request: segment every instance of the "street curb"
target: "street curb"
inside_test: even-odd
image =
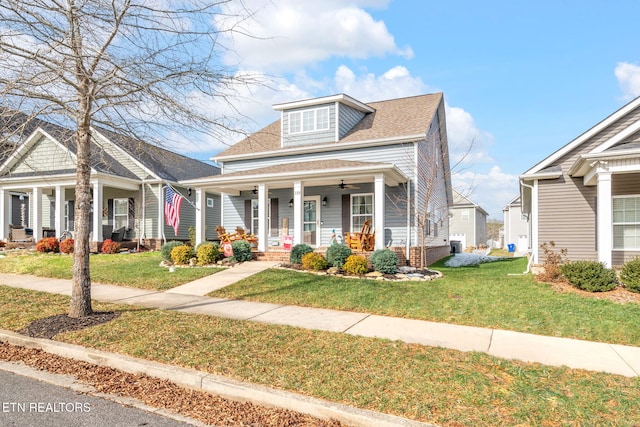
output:
[[[165,379],[182,386],[218,395],[232,400],[247,401],[264,406],[281,408],[308,414],[321,419],[335,419],[354,427],[369,427],[374,425],[378,427],[435,427],[435,425],[368,410],[360,409],[299,394],[232,379],[200,371],[160,363],[57,341],[30,337],[0,329],[0,341],[19,346],[39,349],[60,356],[70,358],[135,374],[142,373],[156,378]]]

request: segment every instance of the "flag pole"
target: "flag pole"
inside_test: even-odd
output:
[[[161,189],[162,209],[160,210],[161,212],[161,220],[159,225],[161,229],[161,233],[163,241],[163,245],[166,244],[165,227],[165,216],[164,211],[165,211],[164,207],[166,202],[166,191],[167,185],[166,185],[161,188]]]

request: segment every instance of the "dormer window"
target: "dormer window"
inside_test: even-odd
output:
[[[329,129],[329,107],[322,107],[324,108],[308,109],[300,111],[288,112],[289,134],[319,131]]]

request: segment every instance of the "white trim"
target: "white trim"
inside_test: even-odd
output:
[[[306,134],[317,133],[325,131],[330,130],[330,109],[327,105],[327,107],[321,107],[310,109],[306,109],[286,112],[288,120],[287,121],[288,131],[287,135],[299,135]],[[305,130],[304,121],[304,114],[309,112],[313,112],[313,129]],[[291,116],[299,113],[300,117],[299,126],[300,130],[293,132],[291,129]],[[327,119],[326,123],[326,127],[320,128],[318,126],[318,112],[322,110],[326,111]]]
[[[205,231],[206,223],[206,210],[204,207],[203,201],[206,197],[206,192],[199,188],[195,189],[196,221],[196,246],[206,241]]]
[[[0,188],[0,240],[4,241],[4,240],[8,238],[7,234],[8,232],[7,226],[8,222],[8,202],[9,192],[5,191],[4,188]]]
[[[313,196],[305,196],[303,201],[315,201],[316,207],[316,237],[315,242],[312,242],[311,246],[317,247],[321,246],[322,229],[321,224],[321,195],[315,195]],[[303,234],[304,232],[304,216],[303,218]],[[301,241],[304,243],[304,236]]]
[[[612,175],[610,171],[605,171],[601,169],[597,175],[597,243],[598,261],[604,263],[606,267],[611,267],[612,263],[611,248],[612,250],[612,194],[611,190],[612,182]]]
[[[294,245],[299,244],[303,242],[303,207],[304,187],[302,181],[298,180],[293,182],[294,215],[293,213],[294,219],[293,230],[294,238]]]
[[[336,142],[339,141],[340,131],[340,102],[336,101],[334,109],[335,113],[335,135],[334,137]]]
[[[386,197],[385,190],[385,179],[383,174],[377,174],[374,179],[374,210],[373,208],[374,216],[374,222],[375,241],[374,245],[376,250],[383,249],[385,248],[385,201]]]
[[[256,153],[254,152],[223,156],[213,156],[210,160],[220,164],[226,161],[249,160],[254,159],[258,156],[261,158],[265,158],[324,152],[330,152],[343,150],[347,150],[364,146],[368,147],[381,146],[393,144],[414,143],[424,140],[426,136],[423,134],[400,136],[348,142],[341,142],[337,144],[334,142],[322,145],[313,145],[287,148],[276,150]],[[281,148],[284,136],[281,129]]]
[[[272,107],[275,111],[313,106],[335,102],[339,102],[366,113],[370,113],[375,111],[375,109],[345,94],[334,95],[325,97],[308,99],[278,104],[273,104]]]
[[[539,202],[539,196],[538,192],[539,188],[539,184],[538,180],[534,180],[533,184],[533,188],[531,190],[531,214],[530,218],[531,226],[531,243],[533,262],[535,263],[539,263]]]
[[[134,162],[134,163],[148,174],[152,176],[156,179],[162,179],[158,175],[124,150],[121,147],[114,143],[104,135],[94,128],[92,128],[92,132],[94,132],[94,140],[96,135],[99,135],[103,140],[105,142],[112,145],[115,149],[119,151]],[[134,172],[127,168],[132,174]],[[125,168],[127,167],[123,165]]]
[[[268,186],[261,182],[258,186],[258,251],[263,252],[267,251],[268,232],[267,209],[269,208],[268,199]]]
[[[640,105],[640,97],[633,100],[603,120],[581,135],[532,167],[532,168],[526,171],[524,175],[534,174],[539,171],[547,167],[557,160],[583,143],[619,119],[632,111]]]
[[[104,188],[102,183],[98,182],[94,182],[92,186],[93,194],[92,193],[93,203],[93,219],[92,217],[93,225],[93,241],[98,242],[103,241],[102,222],[103,196],[103,192]],[[117,198],[127,200],[127,229],[128,227],[128,217],[129,203],[128,198]],[[114,230],[115,228],[115,198],[114,200]]]
[[[640,128],[640,119],[615,135],[607,140],[603,143],[591,151],[592,154],[601,153],[626,138],[637,132]]]

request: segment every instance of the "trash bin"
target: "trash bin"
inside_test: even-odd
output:
[[[508,244],[508,252],[515,252],[515,244]]]

